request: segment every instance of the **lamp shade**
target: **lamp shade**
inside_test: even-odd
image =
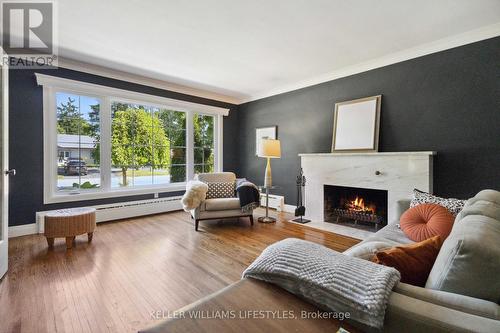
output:
[[[263,139],[261,142],[260,152],[259,156],[269,158],[280,158],[281,156],[280,142],[279,140],[269,139]]]

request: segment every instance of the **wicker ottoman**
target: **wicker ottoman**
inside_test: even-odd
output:
[[[88,241],[91,242],[96,225],[95,210],[94,208],[72,208],[70,209],[63,209],[50,212],[45,216],[44,222],[45,238],[46,236],[49,248],[52,248],[54,244],[54,238],[66,237],[66,243],[67,249],[71,249],[76,235],[87,234],[88,236]]]

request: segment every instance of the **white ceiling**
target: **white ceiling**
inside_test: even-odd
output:
[[[377,66],[441,49],[459,44],[468,38],[475,40],[482,39],[485,30],[487,36],[500,34],[500,0],[251,0],[193,0],[189,1],[169,0],[59,0],[58,4],[60,56],[207,91],[226,96],[228,100],[235,102],[247,101],[321,82],[358,70]]]

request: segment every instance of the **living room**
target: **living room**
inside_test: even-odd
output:
[[[500,1],[282,1],[260,2],[200,1],[177,2],[89,1],[77,3],[64,1],[2,2],[1,161],[3,167],[0,227],[0,332],[283,332],[293,330],[312,332],[500,332],[500,105]]]

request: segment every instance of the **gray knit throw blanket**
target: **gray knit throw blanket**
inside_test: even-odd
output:
[[[396,269],[376,264],[365,260],[344,255],[321,245],[298,239],[289,238],[267,247],[262,253],[244,272],[242,276],[261,280],[275,284],[296,295],[303,298],[324,310],[331,311],[349,313],[352,320],[379,329],[383,327],[385,312],[392,288],[400,281],[400,274]]]

